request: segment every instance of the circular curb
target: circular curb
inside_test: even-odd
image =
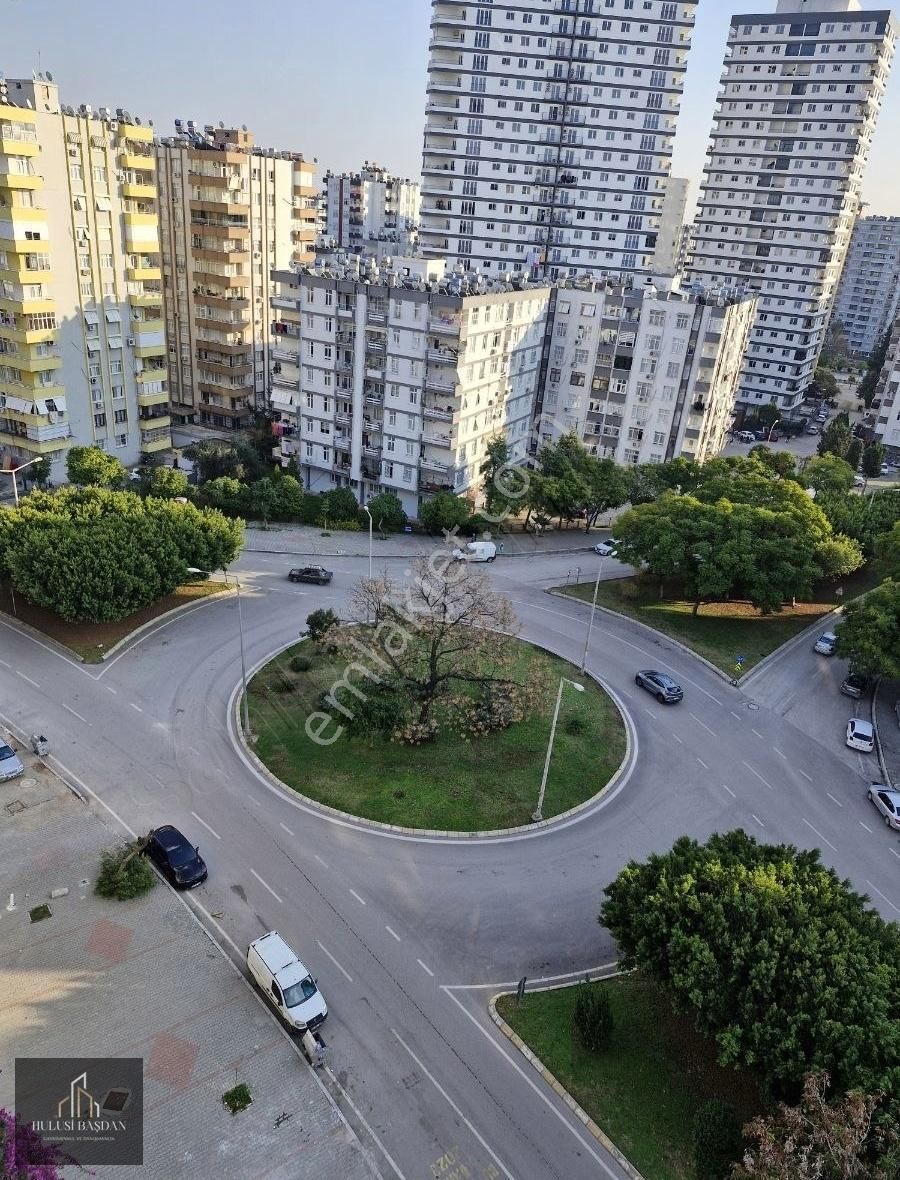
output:
[[[118,641],[102,655],[100,663],[103,663],[139,638],[155,626],[166,624],[181,614],[208,605],[212,602],[234,596],[236,591],[229,587],[225,589],[198,599],[181,604],[144,623]]]
[[[576,1101],[524,1041],[503,1019],[496,1011],[496,1002],[501,996],[515,993],[498,993],[489,1000],[488,1008],[492,1021],[538,1073],[554,1093],[560,1098],[593,1138],[605,1148],[631,1180],[646,1180],[601,1128]],[[556,990],[560,987],[579,986],[583,981],[577,980],[566,984],[532,989],[534,992]],[[597,979],[613,978],[623,973],[616,971]]]
[[[545,820],[515,827],[466,832],[413,828],[380,822],[353,815],[315,800],[290,787],[275,776],[250,747],[241,720],[241,682],[237,684],[232,696],[229,719],[233,724],[233,740],[259,773],[277,790],[290,800],[299,801],[311,809],[364,830],[428,839],[439,838],[463,842],[467,840],[489,840],[493,837],[506,837],[544,831],[597,805],[615,787],[633,771],[636,742],[633,737],[633,722],[617,694],[598,677],[586,670],[584,674],[590,676],[613,702],[624,725],[626,737],[626,750],[618,768],[597,794],[565,812]],[[256,663],[247,673],[248,684],[263,667],[298,641],[292,639]],[[534,642],[533,647],[562,659],[566,658]]]

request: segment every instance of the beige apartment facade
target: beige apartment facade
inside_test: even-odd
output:
[[[244,428],[268,405],[272,339],[269,300],[273,293],[272,272],[312,261],[316,230],[318,191],[314,185],[314,165],[299,154],[256,147],[249,131],[207,126],[199,133],[192,124],[176,123],[176,135],[158,141],[156,150],[163,215],[161,229],[169,375],[175,423],[229,431]]]
[[[71,445],[96,445],[132,467],[171,447],[167,381],[153,131],[125,111],[60,105],[58,87],[46,76],[7,81],[0,90],[0,466],[13,469],[43,456],[50,461],[52,482],[65,481],[65,457]]]

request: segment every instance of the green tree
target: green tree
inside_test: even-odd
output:
[[[740,1159],[743,1145],[740,1122],[733,1107],[717,1099],[712,1099],[700,1106],[694,1117],[692,1132],[696,1180],[728,1180],[734,1164]]]
[[[199,491],[203,501],[211,507],[229,515],[242,515],[251,510],[251,493],[247,485],[232,477],[221,476],[200,485]]]
[[[840,1087],[900,1093],[900,1025],[895,1016],[900,983],[900,928],[886,921],[832,869],[822,865],[819,851],[761,844],[741,830],[712,836],[705,844],[681,837],[669,852],[630,862],[607,888],[600,918],[619,944],[621,967],[636,968],[666,988],[677,1010],[691,1014],[699,1031],[714,1040],[721,1066],[756,1070],[771,1088],[787,1092],[812,1070],[829,1070]]]
[[[339,616],[330,608],[320,608],[310,613],[306,619],[306,635],[315,645],[320,646],[324,644],[328,636],[340,623]]]
[[[863,453],[864,446],[863,442],[859,437],[852,437],[844,457],[845,460],[855,473],[859,468]]]
[[[407,518],[406,513],[398,496],[393,493],[386,492],[375,496],[367,504],[375,528],[380,531],[399,530],[406,524]]]
[[[594,527],[600,517],[626,503],[629,497],[632,482],[630,474],[625,468],[619,467],[612,459],[589,456],[583,477],[587,487],[587,495],[584,507],[586,514],[586,529]]]
[[[81,486],[93,486],[114,489],[123,488],[127,480],[127,470],[118,459],[97,447],[87,446],[74,446],[69,449],[66,462],[69,482]]]
[[[263,461],[252,444],[241,438],[230,440],[202,440],[184,449],[184,455],[195,462],[199,482],[205,483],[222,477],[226,477],[249,483],[265,476],[271,471],[271,438],[269,442],[269,461]]]
[[[868,361],[865,375],[862,380],[856,394],[863,400],[866,408],[870,407],[876,391],[881,373],[886,361],[891,342],[892,328],[889,328],[881,337],[874,352]]]
[[[816,370],[814,377],[814,384],[821,396],[827,399],[832,399],[837,397],[840,391],[840,387],[834,374],[831,370],[820,365]]]
[[[832,453],[811,459],[798,477],[803,486],[814,489],[818,493],[824,491],[845,494],[853,487],[854,468]]]
[[[875,552],[880,568],[886,577],[900,581],[900,521],[894,523],[892,528],[876,537]]]
[[[817,448],[817,452],[819,456],[831,454],[845,460],[852,441],[852,434],[846,416],[838,415],[827,425],[820,438]]]
[[[900,581],[888,578],[868,594],[847,604],[842,622],[836,627],[837,641],[836,654],[849,660],[857,671],[871,675],[883,675],[893,679],[900,679]]]
[[[184,472],[172,467],[158,466],[154,467],[144,467],[140,471],[139,489],[142,495],[163,499],[170,499],[187,496],[189,489],[188,477]]]
[[[289,474],[280,474],[274,482],[276,496],[273,507],[273,516],[280,520],[298,520],[302,511],[304,495],[303,489],[297,478]]]
[[[442,532],[452,533],[456,530],[463,530],[472,514],[471,509],[467,501],[448,492],[440,492],[424,502],[419,511],[419,519],[429,533],[435,534]]]
[[[759,406],[756,412],[756,419],[761,428],[769,430],[780,420],[781,412],[775,402],[770,402]]]
[[[51,460],[45,456],[41,456],[30,464],[23,473],[26,481],[31,483],[33,487],[45,488],[49,483],[51,472]]]
[[[502,433],[487,441],[486,456],[479,468],[485,500],[484,516],[491,517],[494,523],[502,523],[509,514],[523,505],[529,477],[512,460],[510,447]]]
[[[774,451],[765,444],[757,444],[751,448],[748,456],[774,475],[783,478],[791,478],[795,475],[796,465],[794,456],[789,451]]]
[[[301,523],[309,525],[315,524],[323,516],[324,497],[320,494],[304,491],[300,505],[299,518]]]
[[[278,494],[276,486],[271,478],[266,477],[254,482],[249,488],[249,503],[250,511],[263,522],[263,528],[268,528],[268,523],[276,509],[278,501]]]
[[[334,488],[323,495],[322,515],[330,523],[357,521],[360,515],[360,509],[356,496],[350,488]]]
[[[874,442],[865,447],[862,459],[862,471],[864,475],[870,478],[877,477],[880,475],[886,452],[883,444]]]
[[[835,533],[843,533],[857,541],[868,558],[873,555],[880,536],[890,531],[900,518],[900,489],[882,489],[864,496],[837,494],[822,492],[816,499],[816,504],[825,514]]]

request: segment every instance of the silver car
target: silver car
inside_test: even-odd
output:
[[[874,730],[871,723],[858,718],[853,718],[848,723],[846,733],[846,745],[852,749],[868,753],[874,750]]]
[[[832,632],[826,632],[818,637],[813,649],[816,653],[832,657],[838,637]]]
[[[900,792],[891,789],[880,783],[873,783],[868,790],[867,794],[869,799],[884,818],[885,823],[892,829],[900,831]]]
[[[12,779],[24,773],[24,766],[12,747],[4,743],[0,743],[0,781],[4,781]]]

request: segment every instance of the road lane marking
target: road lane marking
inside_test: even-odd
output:
[[[821,841],[834,851],[837,852],[837,848],[804,817],[803,816],[803,821],[814,833]]]
[[[327,869],[328,865],[326,861],[318,854],[314,854],[314,859],[316,859],[323,867]]]
[[[352,889],[349,889],[350,894],[362,905],[364,906],[367,904],[364,898],[363,898],[356,892]]]
[[[679,744],[684,744],[682,739],[673,731],[672,730],[671,735]]]
[[[479,1132],[421,1060],[406,1043],[396,1030],[392,1028],[391,1032],[417,1065],[426,1078],[432,1083],[457,1116],[465,1125],[493,1160],[496,1165],[509,1180],[515,1180],[513,1174],[509,1171]]]
[[[888,904],[897,912],[900,913],[900,908],[896,905],[871,882],[867,878],[866,884]]]
[[[737,797],[736,793],[731,790],[726,784],[722,784],[723,789],[727,792],[732,796],[735,800]]]
[[[716,738],[717,736],[714,731],[709,728],[703,721],[692,712],[690,712],[690,716],[703,728],[712,736]]]
[[[261,801],[254,796],[250,794],[248,797],[252,803],[259,807],[263,806],[262,805]]]
[[[858,821],[859,823],[867,832],[872,833],[874,829],[872,829],[862,821]]]
[[[106,690],[113,695],[118,695],[117,690],[109,685],[105,685]]]
[[[421,959],[417,958],[417,962],[420,966],[430,977],[434,978],[434,973]]]
[[[400,942],[402,938],[388,925],[386,925],[385,928],[388,933],[397,941]]]
[[[68,705],[62,702],[62,707],[84,724],[88,726],[93,725],[88,720]]]
[[[787,756],[778,748],[773,746],[772,748],[776,754],[783,758],[783,759],[787,760]]]
[[[326,947],[321,942],[317,940],[317,945],[320,949],[334,965],[344,975],[348,982],[352,983],[353,981],[351,976]]]
[[[294,833],[282,822],[278,825],[286,832],[291,836],[294,836]]]
[[[0,659],[0,665],[7,668],[11,669],[12,665],[8,663],[4,660]]]
[[[746,761],[742,760],[742,764],[749,770],[770,790],[774,790],[773,786]]]
[[[21,678],[30,684],[34,687],[39,689],[40,685],[21,671],[16,668],[16,674]]]
[[[332,1083],[340,1093],[382,1154],[399,1180],[406,1180],[406,1178],[363,1115],[351,1098],[348,1092],[343,1088],[330,1067],[326,1065],[325,1071]],[[363,1149],[367,1157],[369,1153]]]
[[[753,727],[752,731],[756,736],[762,740],[766,740],[764,735],[758,731],[754,728]]]
[[[702,767],[706,770],[708,771],[709,767],[703,760],[698,757],[697,760]]]
[[[453,993],[452,988],[446,986],[442,988],[488,1042],[506,1061],[525,1082],[603,1170],[610,1180],[618,1180],[622,1172],[613,1172],[605,1161],[588,1141],[581,1135],[576,1127],[550,1099],[546,1093],[544,1086],[539,1086],[526,1072],[523,1068],[489,1032],[479,1022],[459,999]]]
[[[800,774],[804,777],[810,782],[814,781],[811,775],[803,770],[798,768]]]
[[[217,839],[220,840],[221,836],[205,821],[195,812],[191,810],[191,815]]]
[[[750,814],[752,818],[761,828],[765,829],[765,824],[753,813]]]
[[[255,870],[251,868],[250,872],[265,889],[272,895],[279,904],[283,904],[282,900],[268,884],[259,875]]]
[[[743,718],[733,710],[730,710],[731,715],[740,721],[744,719]]]
[[[900,853],[898,853],[895,849],[891,848],[890,847],[889,852],[897,858],[900,859]]]
[[[134,702],[129,702],[130,707],[140,713],[144,710]]]
[[[826,794],[838,807],[842,808],[843,804],[834,796],[830,792],[826,792]]]

